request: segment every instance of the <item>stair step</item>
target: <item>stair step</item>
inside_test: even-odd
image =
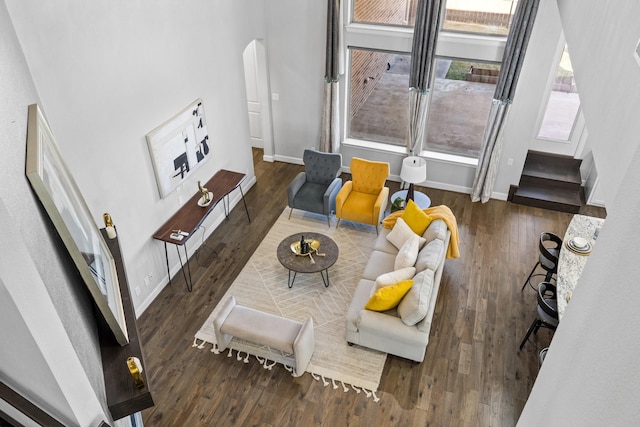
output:
[[[582,184],[580,173],[580,167],[582,160],[570,157],[529,151],[526,158],[522,174],[522,178],[527,177],[538,179],[546,179],[560,182],[573,184],[579,186]]]
[[[559,211],[574,213],[578,213],[583,203],[583,189],[574,190],[555,186],[551,187],[534,183],[526,183],[519,186],[512,193],[511,201],[515,203]]]
[[[555,179],[549,178],[545,176],[540,176],[526,175],[524,172],[520,180],[519,185],[536,185],[546,187],[550,190],[557,188],[560,189],[565,189],[569,191],[575,192],[579,192],[582,185],[581,182],[570,181],[566,181],[559,179]]]

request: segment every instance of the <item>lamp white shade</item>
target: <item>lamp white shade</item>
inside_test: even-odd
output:
[[[427,177],[426,163],[426,159],[416,156],[410,156],[403,159],[400,177],[402,180],[411,184],[417,184],[425,181]]]

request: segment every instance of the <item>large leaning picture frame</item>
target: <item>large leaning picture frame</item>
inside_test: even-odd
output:
[[[57,230],[78,269],[100,312],[120,345],[125,345],[129,342],[121,295],[114,260],[73,178],[69,172],[59,151],[52,133],[37,104],[29,105],[28,113],[26,172],[27,177]]]
[[[146,139],[152,160],[160,197],[164,198],[170,193],[210,157],[210,145],[202,98],[198,98],[174,116],[147,134]]]

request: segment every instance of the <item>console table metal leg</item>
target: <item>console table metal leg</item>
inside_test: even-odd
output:
[[[191,292],[192,290],[192,281],[189,262],[186,245],[181,245],[183,246],[185,254],[185,262],[187,266],[188,274],[188,279],[184,269],[184,265],[181,259],[181,255],[180,254],[178,245],[176,245],[176,249],[178,254],[179,260],[188,291]]]
[[[225,216],[228,220],[229,214],[230,212],[229,211],[230,205],[228,205],[228,203],[230,204],[229,199],[229,195],[228,194],[222,197]]]
[[[168,278],[168,282],[171,287],[171,278],[169,264],[168,257],[167,242],[162,242],[164,243],[165,257],[167,270]]]
[[[245,209],[248,218],[249,224],[251,221],[248,210],[245,199],[243,191],[241,186],[239,186],[240,191],[241,193],[242,199]]]

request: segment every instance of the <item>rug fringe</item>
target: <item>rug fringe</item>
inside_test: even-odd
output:
[[[376,392],[372,390],[370,391],[362,387],[354,386],[356,385],[351,384],[351,388],[358,393],[364,392],[367,398],[371,398],[372,396],[374,402],[379,402],[380,398],[376,394]],[[322,381],[325,387],[331,383],[333,389],[337,389],[338,387],[335,380],[331,378],[331,382],[327,381],[325,377],[321,375],[318,375],[314,373],[310,372],[311,376],[317,381],[323,380]],[[349,391],[349,388],[343,381],[339,381],[342,385],[344,393]]]
[[[267,358],[262,358],[256,355],[252,355],[246,351],[234,350],[237,352],[236,357],[236,361],[243,361],[245,364],[248,363],[251,356],[255,357],[262,367],[267,370],[272,370],[273,368],[279,362],[271,361]],[[344,392],[349,392],[349,385],[342,381],[337,381],[334,379],[327,380],[324,376],[309,372],[314,380],[321,381],[325,387],[331,384],[333,389],[339,389],[337,382],[341,384]],[[380,398],[376,394],[375,390],[370,390],[350,384],[350,387],[359,395],[362,391],[367,398],[371,398],[375,402],[379,402]],[[199,344],[198,338],[194,338],[192,346],[201,349],[205,348],[207,344],[212,344],[212,348],[210,351],[215,354],[221,354],[217,343],[209,343],[203,339]],[[294,368],[285,364],[281,365],[294,376]],[[230,346],[226,357],[233,357],[233,350]],[[247,355],[243,357],[241,354],[243,352]]]
[[[205,347],[206,341],[204,340],[202,340],[202,343],[198,344],[198,339],[196,338],[194,338],[194,343],[193,341],[192,347],[196,347],[200,349],[203,349]]]

